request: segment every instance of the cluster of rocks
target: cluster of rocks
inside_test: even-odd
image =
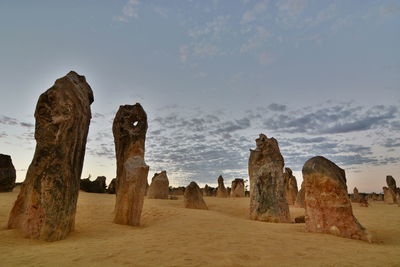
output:
[[[93,181],[90,180],[90,175],[88,178],[82,179],[80,181],[80,189],[86,192],[93,193],[105,193],[106,191],[106,177],[104,176],[99,176]]]

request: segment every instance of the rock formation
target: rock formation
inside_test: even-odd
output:
[[[211,187],[206,184],[202,191],[203,196],[216,196],[217,190],[216,188]]]
[[[40,96],[36,107],[35,116],[36,122],[35,131],[36,147],[34,157],[28,169],[25,180],[14,206],[11,211],[8,223],[8,228],[19,228],[26,237],[48,241],[54,241],[64,239],[74,228],[77,199],[80,185],[80,180],[85,153],[87,137],[91,116],[90,104],[94,101],[92,91],[84,76],[83,77],[72,71],[65,76],[57,80],[54,85]]]
[[[200,187],[195,182],[191,182],[186,188],[185,190],[184,197],[184,207],[186,208],[199,209],[208,209],[207,205],[206,204],[203,199],[202,192],[201,194]]]
[[[105,193],[106,191],[106,177],[104,176],[98,176],[95,181],[90,181],[90,178],[81,179],[80,182],[80,189],[86,192],[93,193]]]
[[[301,185],[301,189],[298,192],[296,199],[295,204],[294,206],[298,208],[304,208],[305,206],[305,202],[304,204],[305,198],[305,193],[304,184],[304,180]]]
[[[2,154],[0,154],[0,192],[11,192],[15,186],[16,175],[16,171],[13,165],[11,158],[11,156]]]
[[[358,189],[355,187],[354,186],[353,193],[353,197],[352,201],[356,203],[359,203],[360,201],[360,195]]]
[[[392,176],[388,175],[386,178],[386,182],[388,187],[383,187],[384,195],[384,202],[388,204],[393,204],[397,203],[397,201],[396,197],[397,191],[396,182]]]
[[[183,196],[185,191],[185,187],[170,187],[169,190],[170,195],[172,195],[176,196],[181,195]]]
[[[120,224],[124,224],[136,226],[140,225],[140,219],[143,206],[149,168],[144,161],[146,132],[148,127],[147,120],[147,116],[140,103],[133,105],[126,105],[120,106],[113,122],[113,131],[116,155],[117,166],[116,189],[116,198],[114,222]]]
[[[169,182],[166,171],[162,171],[161,173],[155,173],[152,179],[152,181],[148,190],[147,196],[148,198],[157,199],[168,199],[169,189]]]
[[[369,205],[367,198],[367,195],[362,193],[363,194],[359,194],[359,199],[358,204],[359,202],[360,207],[368,207]]]
[[[116,194],[116,178],[113,178],[108,186],[106,191],[108,192],[106,193],[112,194]]]
[[[329,160],[321,156],[317,156],[310,159],[305,163],[302,170],[303,174],[305,191],[305,212],[306,230],[310,232],[327,233],[347,238],[357,239],[371,241],[371,237],[364,227],[357,221],[353,214],[351,203],[347,193],[347,189],[345,171]]]
[[[248,169],[250,180],[250,217],[255,220],[274,222],[291,222],[288,204],[285,195],[285,181],[283,173],[284,161],[279,148],[277,140],[274,138],[268,138],[264,134],[260,134],[256,141],[256,150],[250,150],[250,156],[248,164]]]
[[[245,197],[244,180],[242,179],[237,178],[233,180],[231,186],[231,192],[230,197]]]
[[[298,192],[297,181],[295,177],[294,175],[293,177],[292,170],[289,168],[285,168],[284,176],[285,182],[285,191],[286,199],[289,205],[294,205],[297,197]]]
[[[220,175],[218,178],[218,185],[217,192],[216,196],[221,198],[225,198],[228,197],[228,193],[227,190],[224,185],[224,180],[222,176]]]

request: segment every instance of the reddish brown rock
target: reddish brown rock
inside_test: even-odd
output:
[[[216,196],[221,198],[225,198],[228,197],[228,192],[224,185],[224,180],[222,176],[220,175],[218,178],[218,185],[217,192]]]
[[[26,237],[48,241],[53,241],[64,239],[74,228],[76,208],[87,137],[91,116],[90,105],[93,101],[93,93],[84,76],[81,76],[74,72],[70,72],[65,76],[57,80],[54,85],[40,96],[36,107],[35,116],[36,122],[35,131],[36,147],[34,157],[28,169],[26,177],[14,206],[11,211],[8,223],[8,228],[19,228]]]
[[[108,192],[106,193],[112,194],[116,194],[116,178],[114,178],[114,180],[113,178],[108,186],[106,191]]]
[[[244,182],[244,180],[242,179],[237,178],[233,180],[231,186],[231,190],[230,197],[245,197]]]
[[[133,105],[126,105],[120,106],[113,123],[113,131],[117,164],[116,191],[116,198],[114,222],[120,224],[125,224],[135,226],[139,226],[144,199],[149,168],[144,161],[146,132],[148,127],[147,120],[147,116],[140,103]]]
[[[157,173],[153,175],[152,181],[148,190],[147,197],[153,199],[166,199],[168,198],[169,190],[169,182],[166,171],[162,171],[161,173]]]
[[[305,192],[305,212],[306,230],[310,232],[325,233],[332,234],[343,237],[348,238],[363,240],[371,242],[371,237],[367,231],[357,220],[353,214],[351,203],[347,193],[345,171],[324,157],[319,156],[310,159],[305,163],[302,171],[303,173]]]
[[[285,195],[285,179],[283,174],[284,160],[280,152],[277,140],[273,138],[268,138],[264,134],[260,134],[259,138],[256,141],[256,150],[250,150],[250,156],[248,166],[250,181],[250,215],[251,219],[272,222],[291,222],[288,204]]]
[[[298,192],[296,199],[295,204],[294,206],[298,208],[304,208],[305,206],[305,202],[304,204],[305,198],[305,193],[304,184],[304,180],[301,185],[301,189]]]
[[[294,175],[293,177],[292,170],[289,168],[285,168],[284,176],[285,182],[285,192],[287,203],[290,205],[294,205],[297,197],[298,192],[297,181],[295,177]]]
[[[397,199],[396,194],[397,196],[397,191],[396,182],[392,176],[388,175],[386,178],[386,182],[388,186],[389,187],[383,187],[384,195],[384,202],[388,204],[395,204],[397,203]]]
[[[191,182],[186,188],[185,190],[184,197],[184,206],[185,208],[198,209],[203,209],[207,210],[208,208],[205,202],[204,201],[200,188],[195,182]]]
[[[16,175],[16,171],[13,165],[11,158],[11,156],[2,154],[0,154],[0,192],[11,192],[15,186]]]

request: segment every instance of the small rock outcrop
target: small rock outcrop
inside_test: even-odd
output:
[[[367,198],[367,195],[365,194],[360,194],[359,196],[359,200],[358,202],[361,208],[362,207],[368,207],[369,205]]]
[[[199,186],[195,182],[191,182],[186,188],[185,190],[184,197],[184,206],[185,208],[198,209],[203,209],[207,210],[208,208],[204,200]]]
[[[109,194],[116,194],[116,178],[113,178],[107,188],[106,192]]]
[[[211,187],[206,184],[202,190],[203,197],[204,196],[216,196],[217,189],[213,187]]]
[[[162,171],[161,173],[155,173],[152,179],[152,181],[149,188],[147,193],[147,197],[153,199],[168,199],[169,189],[169,182],[166,171]]]
[[[230,197],[245,197],[244,180],[242,179],[237,178],[232,181],[231,188]]]
[[[296,199],[295,204],[294,206],[298,208],[304,208],[305,206],[305,202],[304,204],[305,199],[305,195],[304,180],[301,185],[301,187],[299,191],[298,192]]]
[[[388,204],[396,204],[397,202],[397,196],[396,198],[397,192],[396,182],[395,180],[392,176],[388,175],[386,178],[387,187],[383,187],[384,195],[384,202]]]
[[[297,197],[298,191],[297,181],[295,176],[293,176],[292,170],[289,168],[285,168],[284,176],[285,182],[285,191],[286,199],[289,205],[294,205]]]
[[[321,156],[317,156],[310,159],[305,163],[302,170],[303,174],[305,190],[305,212],[306,230],[310,232],[325,233],[332,234],[343,237],[348,238],[363,240],[371,242],[371,236],[367,231],[357,220],[353,214],[351,203],[347,193],[347,189],[345,171],[329,160]]]
[[[259,138],[256,139],[256,150],[250,150],[250,156],[248,164],[248,169],[250,180],[250,215],[251,219],[256,220],[272,222],[291,222],[288,204],[286,200],[285,191],[285,179],[283,174],[284,160],[280,152],[277,140],[274,138],[268,138],[264,134],[260,134]]]
[[[140,104],[136,103],[135,105],[122,105],[117,112],[113,122],[113,133],[115,146],[117,166],[116,187],[116,199],[114,223],[121,224],[136,226],[140,225],[140,220],[143,206],[149,168],[144,161],[146,135],[148,126],[146,113]]]
[[[353,197],[352,202],[359,203],[360,201],[360,195],[358,189],[355,187],[354,186],[353,193]]]
[[[91,193],[105,193],[106,191],[106,177],[104,176],[98,176],[95,181],[91,181],[90,178],[81,179],[80,182],[80,189],[83,191]]]
[[[179,195],[183,196],[185,191],[185,187],[170,187],[169,190],[170,195],[179,196]]]
[[[8,223],[8,228],[19,228],[26,237],[48,241],[54,241],[63,239],[74,229],[77,199],[80,186],[80,179],[82,170],[91,115],[90,105],[94,100],[92,91],[84,76],[81,76],[74,72],[70,72],[65,76],[57,80],[54,85],[40,96],[36,107],[35,114],[36,123],[35,130],[36,147],[33,159],[28,169],[25,180],[14,206],[11,211]]]
[[[221,174],[218,178],[218,185],[217,192],[216,196],[221,198],[225,198],[228,197],[228,192],[226,188],[225,188],[223,176],[222,178]]]
[[[14,166],[12,162],[11,156],[2,154],[0,154],[0,192],[11,192],[15,186],[16,175],[16,171]]]

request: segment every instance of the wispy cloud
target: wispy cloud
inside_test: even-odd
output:
[[[241,21],[242,24],[246,24],[252,22],[256,20],[258,16],[262,15],[267,9],[269,0],[261,0],[254,4],[254,6],[250,9],[244,12]]]
[[[128,0],[128,1],[124,6],[122,9],[122,15],[118,16],[117,19],[118,20],[123,22],[127,22],[132,18],[138,18],[138,10],[139,0]]]

